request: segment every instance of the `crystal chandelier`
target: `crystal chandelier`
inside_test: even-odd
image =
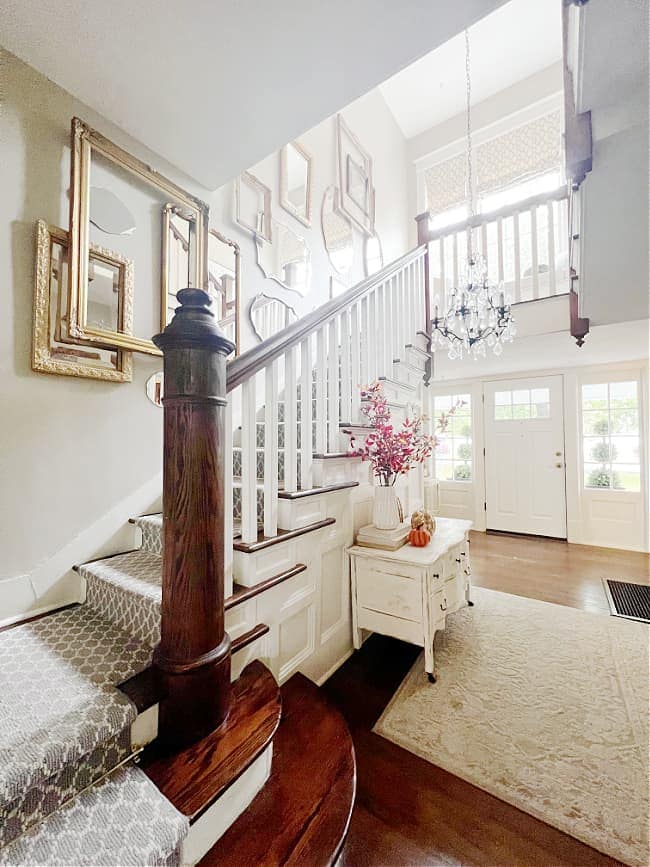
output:
[[[516,328],[511,312],[510,298],[504,293],[503,284],[493,286],[489,284],[485,258],[474,247],[474,227],[475,217],[472,166],[470,47],[468,30],[465,30],[467,113],[467,173],[469,228],[467,236],[467,261],[462,285],[451,290],[448,300],[443,296],[443,304],[449,305],[441,313],[439,296],[434,297],[434,316],[431,323],[432,349],[447,348],[450,360],[467,356],[476,359],[486,356],[489,346],[497,356],[501,354],[504,343],[511,342],[516,334]]]

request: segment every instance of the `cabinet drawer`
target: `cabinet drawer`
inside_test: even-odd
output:
[[[424,633],[420,623],[385,614],[365,608],[359,608],[357,614],[359,628],[368,630],[400,639],[422,647],[424,643]]]
[[[436,570],[444,581],[453,576],[463,569],[462,545],[457,545],[440,558],[437,564]]]
[[[453,580],[444,583],[443,587],[433,594],[432,599],[432,616],[433,620],[444,618],[448,612],[454,609],[460,599],[457,582]]]
[[[395,574],[390,574],[379,569],[375,571],[371,568],[360,568],[357,560],[356,588],[357,592],[357,605],[375,611],[413,621],[420,622],[422,618],[422,598],[421,581]]]

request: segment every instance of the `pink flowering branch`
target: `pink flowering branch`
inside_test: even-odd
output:
[[[375,382],[361,389],[362,411],[373,429],[359,446],[355,446],[355,438],[351,437],[351,444],[356,455],[371,463],[374,475],[380,479],[380,484],[384,486],[394,485],[399,476],[407,473],[418,464],[422,463],[429,458],[439,443],[435,434],[428,434],[423,430],[425,418],[419,415],[412,419],[407,418],[399,429],[395,430],[391,421],[391,414],[380,382]],[[461,404],[460,400],[449,412],[442,414],[437,424],[437,432],[444,432],[449,424],[449,419]]]

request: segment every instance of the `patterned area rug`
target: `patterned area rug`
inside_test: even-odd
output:
[[[373,730],[417,755],[631,866],[649,864],[649,759],[648,719],[649,699],[649,631],[646,625],[488,590],[474,588],[475,607],[464,609],[447,619],[447,630],[436,635],[436,685],[428,684],[420,656]]]

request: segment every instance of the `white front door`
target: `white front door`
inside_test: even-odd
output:
[[[488,382],[484,384],[485,421],[486,517],[488,529],[566,538],[566,512],[563,403],[563,381],[560,375]]]

